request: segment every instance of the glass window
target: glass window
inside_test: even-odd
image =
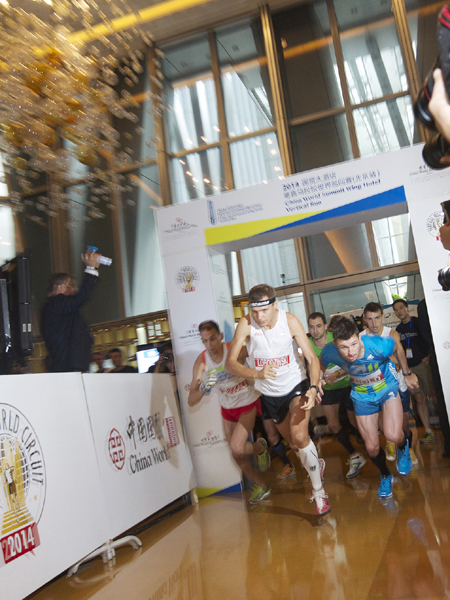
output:
[[[291,294],[286,294],[282,296],[276,295],[279,303],[279,307],[297,316],[305,328],[307,330],[307,318],[304,301],[304,297],[303,293],[295,293]]]
[[[241,251],[241,255],[244,279],[245,292],[247,292],[254,286],[263,283],[269,284],[273,287],[277,288],[282,286],[300,282],[299,274],[296,256],[294,240],[290,239],[274,243],[246,249]]]
[[[15,238],[15,229],[14,218],[11,207],[8,205],[0,205],[0,265],[1,265],[10,260],[16,255]]]
[[[409,213],[373,221],[372,223],[377,250],[378,258],[380,266],[384,266],[417,259],[410,223]]]
[[[240,282],[239,271],[237,256],[237,252],[233,252],[225,254],[225,258],[226,262],[228,275],[230,286],[232,296],[238,296],[242,294]]]
[[[329,320],[330,315],[362,309],[368,302],[379,302],[383,305],[392,304],[394,295],[405,297],[409,300],[424,298],[423,290],[419,273],[410,273],[397,278],[386,277],[372,280],[357,285],[351,284],[328,289],[318,290],[311,293],[311,303],[314,311],[322,311]]]
[[[263,35],[260,20],[219,31],[217,35],[218,58],[221,69],[223,93],[228,133],[231,137],[242,135],[273,126],[273,111],[267,63],[265,56]]]
[[[345,113],[311,122],[291,128],[291,135],[296,172],[308,170],[352,159],[353,157]]]
[[[121,204],[120,209],[122,237],[122,259],[124,282],[126,317],[167,309],[167,301],[162,262],[155,219],[155,208],[162,206],[157,166],[150,165],[129,173],[125,176],[132,188],[131,192],[121,194]]]
[[[68,224],[72,266],[72,272],[80,285],[84,270],[84,266],[80,258],[80,254],[86,251],[86,245],[92,245],[98,247],[100,253],[113,259],[113,266],[101,268],[101,281],[92,297],[83,310],[89,323],[96,323],[119,319],[121,315],[118,292],[117,270],[114,266],[118,258],[115,253],[113,229],[114,230],[112,200],[108,197],[106,201],[97,196],[94,192],[95,188],[82,184],[78,185],[67,188],[67,192],[69,196],[68,209]]]
[[[219,141],[219,129],[215,88],[211,68],[208,38],[204,37],[175,47],[166,49],[163,67],[166,78],[166,96],[170,109],[167,114],[168,123],[169,147],[173,153],[184,149],[188,150]]]
[[[310,259],[310,264],[313,280],[346,273],[353,273],[372,268],[372,263],[366,229],[364,223],[350,227],[331,231],[307,237],[308,250]]]
[[[112,125],[118,133],[115,150],[116,154],[125,153],[131,163],[135,164],[142,160],[156,159],[156,140],[154,128],[153,103],[150,97],[150,84],[146,60],[140,62],[142,73],[138,74],[140,83],[130,88],[124,81],[124,76],[121,77],[119,85],[115,89],[121,99],[130,101],[130,105],[125,108],[122,118],[113,116]]]
[[[339,30],[347,80],[351,101],[356,104],[408,89],[407,81],[403,63],[399,41],[390,3],[366,3],[353,6],[346,0],[335,0],[334,4]]]
[[[47,197],[44,195],[27,199],[31,204],[26,205],[25,211],[17,213],[16,222],[23,240],[23,247],[29,251],[30,257],[31,288],[34,300],[33,309],[33,314],[36,322],[40,323],[40,309],[47,296],[47,282],[52,270],[50,235],[51,218],[47,213],[46,205]]]
[[[284,58],[282,69],[288,114],[290,118],[300,117],[333,108],[340,107],[344,104],[336,64],[336,59],[330,31],[326,2],[320,1],[313,4],[307,4],[273,15],[275,36],[280,48],[279,54]]]
[[[269,181],[283,176],[283,169],[276,133],[262,135],[235,142],[230,145],[230,150],[233,173],[234,183],[235,188],[237,189]]]
[[[9,195],[8,187],[6,182],[4,169],[2,159],[0,154],[0,197],[8,197]]]
[[[194,153],[178,158],[172,159],[172,185],[173,203],[179,203],[186,202],[210,195],[217,194],[226,189],[221,150],[218,148],[213,148],[205,151]]]
[[[369,156],[394,150],[410,145],[415,141],[415,125],[411,100],[409,96],[400,98],[357,109],[353,111],[357,137],[361,157]]]

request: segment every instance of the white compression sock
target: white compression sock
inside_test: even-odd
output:
[[[315,491],[321,490],[323,486],[320,474],[320,466],[316,446],[310,439],[310,442],[306,448],[297,450],[296,454],[303,466],[310,476],[312,486]]]

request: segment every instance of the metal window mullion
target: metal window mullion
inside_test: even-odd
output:
[[[118,295],[120,316],[123,320],[126,314],[124,275],[123,260],[126,255],[123,251],[126,247],[125,234],[121,225],[121,193],[113,189],[111,193],[111,200],[114,207],[111,217],[112,222],[113,244],[116,259],[115,264],[115,268],[117,279]],[[108,165],[108,170],[114,171],[116,149],[113,144],[112,152],[106,157]],[[112,117],[109,113],[109,124],[112,125]]]
[[[294,159],[293,154],[285,98],[282,83],[281,72],[277,50],[271,14],[268,6],[266,5],[261,7],[261,17],[271,90],[274,104],[274,108],[280,154],[282,159],[284,174],[287,175],[295,173]],[[306,238],[295,238],[294,243],[300,280],[303,283],[311,278],[310,264]],[[309,298],[305,297],[305,306],[310,307]]]
[[[261,18],[270,84],[274,107],[275,119],[277,129],[279,149],[284,171],[284,175],[289,175],[295,172],[294,162],[290,137],[286,106],[282,84],[280,65],[279,64],[271,14],[268,6],[264,4],[261,8]]]
[[[417,97],[422,86],[414,53],[407,15],[404,0],[392,0],[392,9],[399,39],[400,47],[403,59],[409,89],[413,102]],[[430,132],[423,127],[417,120],[416,122],[417,129],[421,141],[424,141],[431,136]]]
[[[241,290],[241,293],[245,294],[246,292],[245,287],[245,283],[243,267],[241,251],[237,251],[236,254],[238,266],[238,271]]]
[[[208,39],[210,51],[212,72],[215,87],[218,116],[220,133],[219,133],[222,152],[222,158],[224,167],[225,183],[227,189],[234,189],[234,184],[231,160],[229,144],[227,141],[228,137],[226,120],[222,85],[221,80],[220,66],[219,66],[215,32],[211,31],[208,34]]]
[[[374,232],[372,222],[366,222],[365,225],[368,238],[369,247],[371,258],[372,266],[374,269],[379,268],[378,252],[377,251]]]
[[[161,110],[155,105],[155,97],[162,96],[164,92],[153,82],[157,77],[157,66],[156,64],[159,60],[156,54],[154,46],[148,47],[146,58],[150,89],[153,95],[151,99],[153,108],[154,124],[156,139],[157,162],[160,188],[160,195],[164,206],[171,204],[171,197],[168,154],[166,148],[166,139],[163,114]]]
[[[354,158],[359,158],[360,154],[353,114],[348,86],[345,71],[345,67],[343,54],[337,21],[333,3],[333,0],[327,0],[327,6],[330,25],[333,42],[343,97],[345,110],[349,132],[353,155]]]
[[[394,265],[389,265],[372,269],[361,271],[357,273],[337,275],[315,280],[307,283],[306,287],[309,293],[313,291],[324,290],[330,290],[344,286],[351,285],[356,285],[384,277],[402,277],[419,270],[419,265],[417,261],[407,261]]]

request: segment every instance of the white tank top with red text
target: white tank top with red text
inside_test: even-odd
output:
[[[306,377],[305,367],[299,356],[298,345],[291,335],[288,324],[286,311],[279,309],[277,322],[272,329],[261,329],[251,317],[251,326],[250,341],[248,345],[248,352],[252,366],[257,370],[261,370],[266,364],[272,364],[277,366],[276,379],[255,380],[255,388],[265,395],[277,397],[287,394]]]
[[[225,369],[225,365],[227,354],[229,344],[223,344],[223,360],[219,363],[215,363],[205,349],[202,354],[205,367],[205,374],[214,371],[217,377],[217,382],[213,389],[217,389],[219,393],[219,401],[222,407],[228,409],[233,409],[251,404],[259,398],[260,394],[256,391],[254,387],[249,385],[246,379],[235,376],[229,373]]]

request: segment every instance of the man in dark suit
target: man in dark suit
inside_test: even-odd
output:
[[[83,372],[89,369],[92,341],[86,322],[80,312],[80,308],[88,301],[98,280],[98,267],[101,255],[89,250],[87,254],[82,254],[82,260],[86,266],[84,278],[78,291],[74,294],[73,279],[68,273],[55,273],[49,279],[48,297],[42,309],[41,318],[41,333],[49,354],[49,372],[68,372],[79,371]]]

